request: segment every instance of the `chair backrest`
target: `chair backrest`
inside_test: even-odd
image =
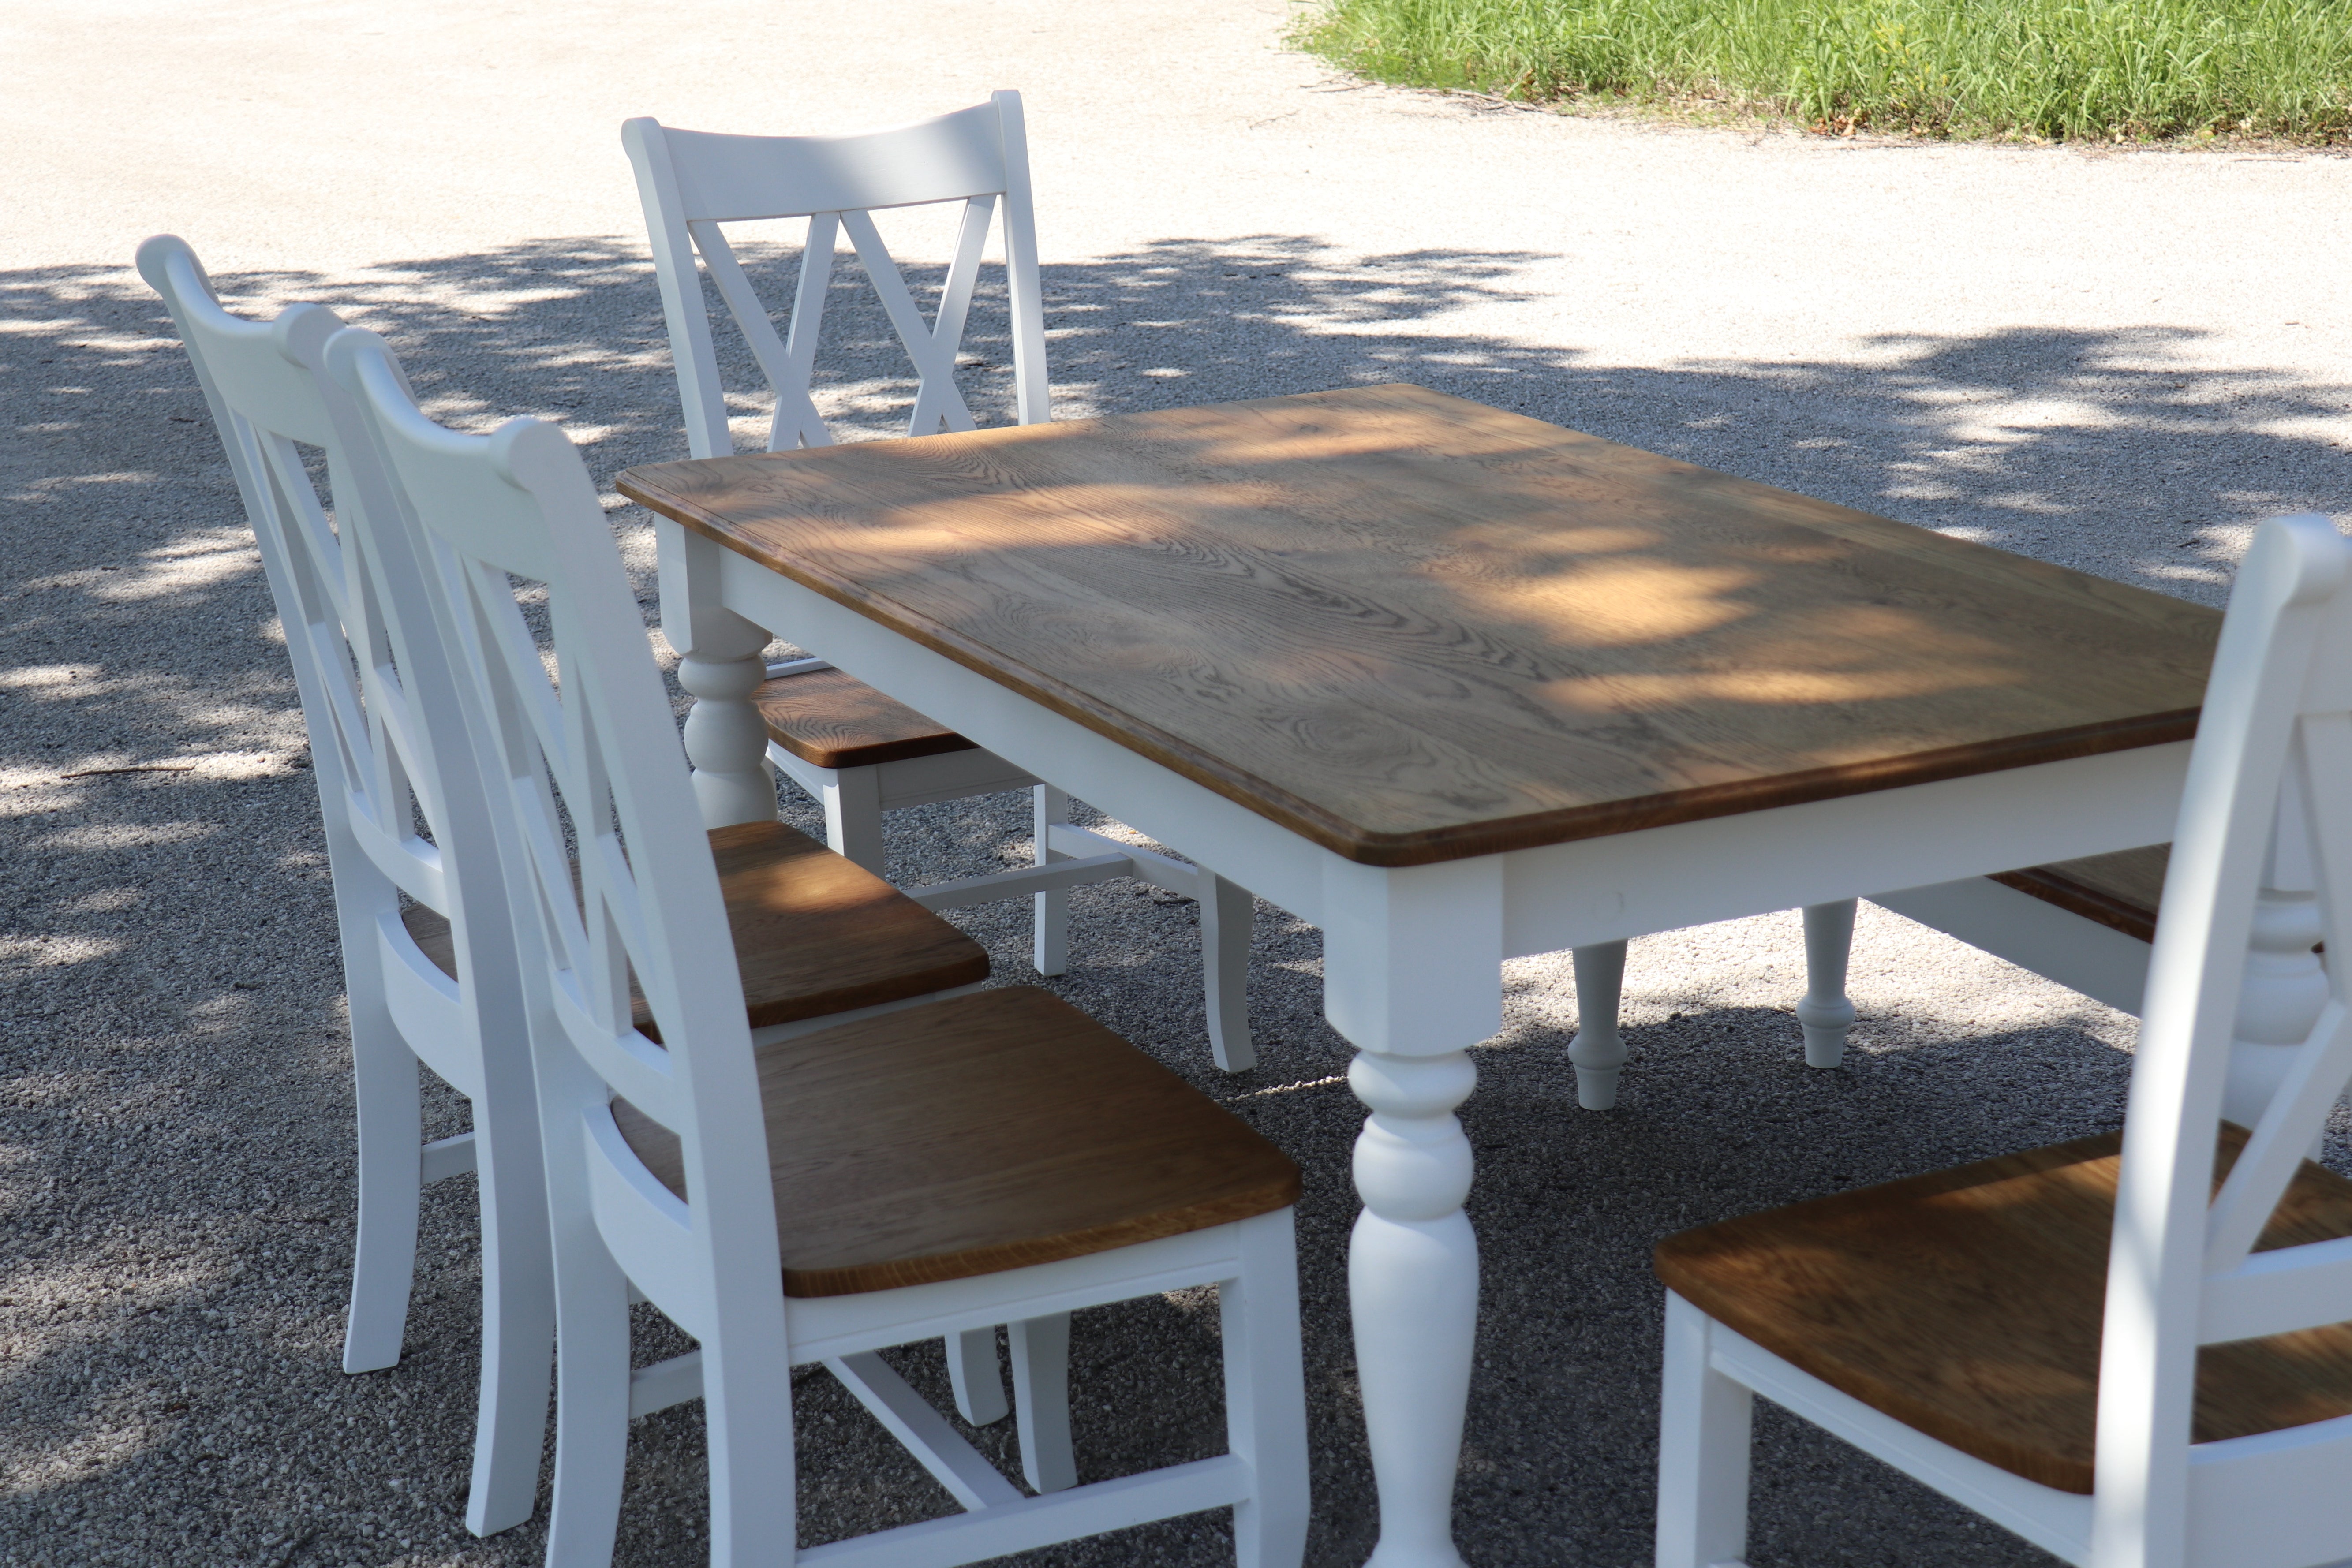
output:
[[[454,694],[435,670],[393,658],[379,575],[367,569],[352,520],[383,501],[383,480],[344,394],[321,374],[324,345],[344,324],[323,306],[294,304],[271,323],[249,321],[223,309],[194,252],[177,236],[157,235],[141,245],[136,265],[166,303],[189,353],[228,456],[274,593],[310,738],[347,946],[377,940],[371,923],[399,942],[395,888],[452,920],[462,984],[471,986],[476,967],[510,967],[509,941],[501,881],[493,874],[466,883],[446,847],[480,829],[468,796],[478,788],[471,757],[436,750],[417,715]],[[336,509],[331,517],[305,461],[305,446],[320,455]],[[431,982],[440,978],[418,954],[413,956]]]
[[[551,1196],[564,1186],[554,1162],[575,1158],[600,1233],[630,1276],[710,1352],[721,1320],[754,1315],[776,1355],[782,1355],[783,1310],[763,1118],[740,983],[711,851],[690,785],[682,743],[610,529],[577,451],[557,426],[517,418],[486,437],[450,432],[418,411],[381,339],[349,329],[329,345],[329,370],[353,396],[393,483],[393,506],[366,518],[372,533],[401,529],[422,569],[427,626],[407,603],[393,605],[394,649],[436,640],[457,667],[464,722],[474,735],[522,945]],[[625,1145],[608,1107],[616,1093],[681,1138],[690,1204],[665,1188]],[[658,1043],[633,1023],[631,982],[641,988],[659,1032]],[[543,612],[528,615],[517,594],[544,595]]]
[[[2327,953],[2352,954],[2352,547],[2324,517],[2299,516],[2263,524],[2238,577],[2206,696],[2167,876],[2128,1104],[2102,1343],[2096,1468],[2096,1561],[2161,1563],[2184,1537],[2198,1346],[2352,1320],[2352,1239],[2252,1252],[2352,1071],[2352,964],[2328,963],[2328,997],[2218,1194],[2211,1180],[2259,888],[2313,879]],[[2352,1445],[2352,1430],[2313,1435]]]
[[[639,183],[694,458],[734,453],[710,327],[694,260],[697,251],[770,384],[775,401],[767,450],[832,443],[808,392],[839,229],[846,229],[919,379],[908,434],[972,429],[975,423],[954,381],[955,362],[993,213],[1002,205],[1013,350],[1017,423],[1044,423],[1050,413],[1025,134],[1019,95],[1007,89],[982,104],[898,129],[840,136],[746,136],[681,131],[642,117],[624,123],[623,137]],[[870,216],[875,210],[961,201],[961,223],[934,318],[927,324]],[[782,340],[721,228],[725,222],[800,217],[810,220],[787,335]]]

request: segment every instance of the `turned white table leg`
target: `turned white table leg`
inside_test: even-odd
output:
[[[1621,1068],[1630,1053],[1619,1032],[1622,979],[1629,944],[1622,940],[1577,947],[1571,956],[1577,994],[1579,1027],[1567,1052],[1574,1067],[1580,1107],[1590,1110],[1609,1110],[1615,1105]]]
[[[770,640],[769,632],[720,606],[719,546],[665,519],[656,523],[665,638],[679,654],[678,684],[697,700],[685,723],[684,738],[706,827],[774,819],[776,811],[775,779],[766,756],[767,732],[751,695],[767,677],[762,652]]]
[[[1850,899],[1803,907],[1802,914],[1808,971],[1808,989],[1794,1009],[1803,1031],[1806,1064],[1816,1069],[1834,1069],[1842,1063],[1848,1031],[1858,1015],[1845,991],[1856,905],[1855,900]]]
[[[1351,1234],[1349,1287],[1360,1384],[1380,1504],[1380,1539],[1368,1568],[1461,1568],[1451,1533],[1452,1500],[1475,1348],[1478,1281],[1476,1239],[1462,1207],[1473,1182],[1473,1153],[1453,1112],[1474,1088],[1475,1071],[1464,1049],[1500,1029],[1501,865],[1488,859],[1383,872],[1334,858],[1325,863],[1326,1016],[1360,1051],[1349,1071],[1350,1086],[1370,1113],[1355,1148],[1353,1173],[1365,1207]]]

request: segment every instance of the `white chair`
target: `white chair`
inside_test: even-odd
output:
[[[401,1351],[414,1266],[420,1182],[478,1169],[484,1239],[485,1345],[468,1526],[485,1534],[527,1520],[533,1509],[543,1442],[555,1319],[537,1118],[511,917],[465,734],[419,716],[455,712],[455,677],[432,646],[394,654],[385,563],[362,548],[360,518],[394,504],[347,395],[319,370],[325,342],[342,324],[321,306],[295,306],[268,326],[224,312],[185,243],[162,235],[142,246],[139,266],[173,310],[216,418],[274,589],[314,745],[351,999],[360,1141],[360,1225],[344,1365],[353,1373],[394,1365]],[[764,1029],[841,1009],[971,990],[987,977],[986,955],[975,943],[805,837],[772,821],[712,833],[732,939],[746,977],[747,1024]],[[469,1096],[474,1129],[419,1148],[419,1060]],[[322,452],[338,506],[331,527],[304,469],[302,446]],[[1023,1384],[1024,1408],[1042,1404],[1045,1425],[1067,1426],[1058,1388],[1034,1376]],[[824,963],[805,962],[814,931],[828,941]],[[974,1396],[1003,1403],[1002,1383],[991,1377]]]
[[[540,1475],[554,1322],[540,1152],[522,997],[500,878],[467,873],[441,852],[467,802],[447,798],[414,709],[432,696],[390,658],[379,603],[367,589],[346,532],[331,526],[304,465],[304,446],[323,454],[334,497],[347,517],[380,476],[334,418],[318,371],[324,343],[343,323],[324,307],[298,304],[267,325],[225,312],[193,250],[176,236],[157,235],[140,246],[138,270],[164,299],[194,366],[246,507],[281,620],[308,730],[324,821],[350,1006],[358,1130],[358,1230],[343,1363],[350,1374],[392,1367],[401,1354],[415,1267],[420,1185],[470,1170],[478,1174],[483,1246],[483,1355],[467,1525],[484,1535],[530,1518]],[[421,1141],[419,1062],[459,1090],[472,1103],[472,1130],[427,1144]]]
[[[2264,885],[2312,876],[2319,926],[2333,952],[2352,950],[2352,549],[2323,517],[2265,523],[2239,576],[2208,693],[2163,891],[2125,1131],[1689,1230],[1659,1245],[1656,1269],[1669,1287],[1657,1557],[1659,1568],[1723,1568],[1744,1556],[1751,1400],[1760,1393],[2069,1562],[2096,1568],[2312,1568],[2352,1559],[2352,1183],[2303,1159],[2352,1071],[2352,988],[2339,965],[2301,1039],[2273,1045],[2285,1064],[2246,1129],[2231,1119],[2243,977],[2263,963]]]
[[[509,882],[531,951],[525,956],[555,1250],[559,1332],[558,1446],[549,1561],[564,1568],[610,1560],[630,1416],[700,1396],[709,1441],[712,1561],[942,1567],[1230,1504],[1242,1563],[1287,1568],[1303,1555],[1307,1481],[1291,1212],[1298,1172],[1277,1150],[1148,1058],[1042,990],[1004,989],[915,1007],[869,1008],[754,1037],[685,761],[619,559],[586,470],[561,430],[519,419],[488,436],[457,435],[421,415],[378,339],[347,329],[328,350],[334,375],[357,395],[409,507],[400,514],[435,611],[425,632],[395,594],[395,641],[446,648],[465,674],[462,723],[479,741]],[[1068,1311],[1212,1281],[1220,1286],[1230,1454],[1133,1476],[1023,1497],[878,1358],[880,1347],[1010,1322],[1018,1360],[1060,1362]],[[791,1367],[824,1362],[970,1512],[795,1552]],[[626,1309],[634,1287],[699,1343],[688,1355],[631,1372]],[[543,588],[558,681],[517,603],[515,579]],[[647,1002],[643,1024],[629,1009],[632,977]]]
[[[898,129],[843,136],[740,136],[677,130],[643,117],[622,127],[646,214],[693,458],[733,455],[735,449],[696,253],[764,375],[772,399],[767,451],[831,444],[809,391],[839,231],[845,228],[918,377],[908,436],[975,428],[955,379],[957,355],[990,227],[1001,204],[1011,315],[1015,417],[1023,424],[1051,417],[1024,121],[1018,93],[999,90],[989,102]],[[1066,971],[1066,888],[1126,874],[1197,901],[1202,942],[1207,1023],[1214,1061],[1228,1071],[1254,1066],[1245,995],[1253,902],[1248,893],[1204,870],[1069,824],[1066,795],[818,658],[774,664],[751,696],[769,732],[768,760],[823,803],[831,847],[879,873],[886,811],[1024,787],[1034,789],[1035,868],[915,892],[927,907],[944,909],[1030,894],[1035,903],[1034,966],[1045,976]],[[681,654],[680,683],[713,710],[743,692],[734,670],[765,641],[731,615],[666,606],[665,632]],[[872,219],[876,209],[961,203],[961,229],[933,319],[927,323]],[[807,218],[806,239],[786,337],[778,332],[720,226],[730,221]],[[761,782],[697,775],[705,794],[755,810]],[[656,524],[666,548],[677,548],[677,524]]]

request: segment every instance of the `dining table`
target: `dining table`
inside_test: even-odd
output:
[[[1452,1503],[1476,1340],[1478,1245],[1465,1211],[1474,1162],[1455,1113],[1475,1087],[1471,1049],[1500,1031],[1506,959],[2143,846],[2169,838],[2221,617],[2210,608],[1748,480],[1413,385],[1391,384],[630,468],[617,488],[656,514],[664,631],[693,696],[685,739],[709,826],[768,817],[777,809],[753,695],[775,633],[1322,930],[1325,1017],[1356,1051],[1347,1081],[1368,1112],[1351,1162],[1361,1209],[1349,1239],[1349,1289],[1363,1414],[1379,1499],[1378,1568],[1458,1565]]]

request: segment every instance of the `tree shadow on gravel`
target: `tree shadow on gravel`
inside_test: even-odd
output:
[[[161,308],[125,268],[0,274],[0,840],[11,891],[0,956],[6,1082],[0,1115],[2,1563],[535,1563],[539,1527],[477,1542],[455,1521],[469,1435],[476,1292],[470,1182],[434,1189],[407,1359],[394,1372],[348,1379],[337,1369],[351,1211],[348,1052],[317,808],[273,611],[203,402]],[[1525,256],[1462,249],[1350,258],[1307,237],[1168,242],[1045,272],[1058,413],[1065,417],[1407,380],[1759,480],[2215,603],[2245,524],[2275,510],[2347,508],[2344,454],[2322,425],[2344,413],[2347,391],[2264,371],[2181,369],[2189,332],[2028,329],[1873,345],[1870,361],[1623,367],[1453,328],[1456,308],[1520,298]],[[1558,1030],[1517,1034],[1479,1052],[1487,1085],[1465,1113],[1479,1152],[1487,1301],[1461,1510],[1464,1549],[1477,1563],[1633,1563],[1645,1557],[1657,1351],[1649,1243],[1677,1225],[2073,1132],[2116,1115],[2123,1059],[2087,1033],[1944,1041],[1935,1071],[1864,1054],[1848,1073],[1793,1068],[1785,1012],[1718,1005],[1633,1034],[1647,1086],[1615,1115],[1578,1114]],[[1265,908],[1252,994],[1265,1066],[1226,1079],[1205,1060],[1193,911],[1108,883],[1080,893],[1068,995],[1260,1126],[1309,1171],[1300,1222],[1318,1504],[1311,1563],[1360,1562],[1376,1529],[1346,1322],[1347,1152],[1361,1113],[1342,1082],[1349,1051],[1321,1021],[1317,933]],[[684,455],[656,293],[637,244],[591,238],[409,261],[345,279],[288,272],[221,278],[235,308],[318,299],[392,337],[434,412],[460,423],[534,413],[572,428],[597,475]],[[1081,1465],[1101,1476],[1218,1440],[1213,1330],[1197,1306],[1154,1301],[1089,1315],[1078,1333]],[[1921,1566],[2046,1562],[1811,1436],[1767,1433],[1757,1563],[1832,1560],[1895,1538]],[[915,1472],[826,1378],[802,1385],[803,1429],[842,1447],[803,1475],[811,1540],[872,1527],[871,1501],[930,1508]],[[861,435],[891,435],[909,385],[853,264],[839,270],[821,401]],[[676,1412],[640,1428],[621,1562],[669,1563],[692,1551],[699,1432]],[[894,832],[894,873],[929,880],[985,868],[1025,836],[1024,808],[1002,799],[911,812]],[[1037,1563],[1213,1563],[1231,1551],[1213,1516],[1031,1556]],[[982,291],[962,378],[983,423],[1005,418],[1011,383],[1001,295]],[[1008,982],[1027,977],[1020,911],[967,912]],[[2038,1062],[2033,1094],[1984,1095],[1979,1064],[1992,1052]],[[654,590],[641,514],[615,511],[647,604]],[[908,1375],[937,1385],[936,1352],[916,1348]],[[463,1104],[440,1095],[435,1131],[455,1130]]]

